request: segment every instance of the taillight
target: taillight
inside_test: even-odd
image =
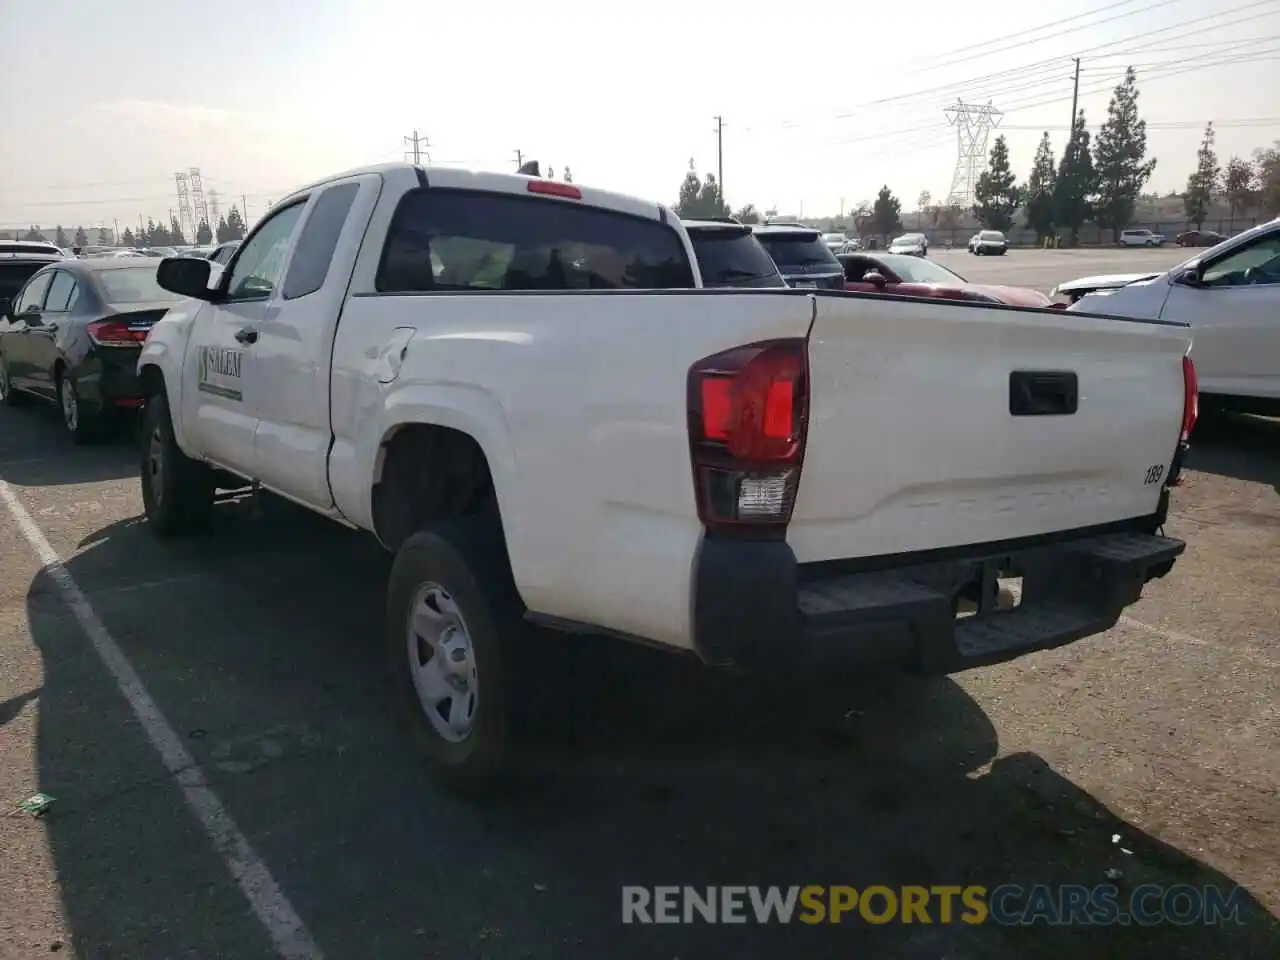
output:
[[[131,328],[127,322],[121,320],[113,319],[93,322],[87,326],[88,335],[93,343],[100,346],[137,346],[145,340],[150,328]]]
[[[761,342],[732,349],[704,359],[691,368],[688,379],[688,427],[696,497],[700,520],[710,530],[781,536],[790,521],[801,468],[808,420],[809,384],[807,342],[803,338]]]
[[[1182,443],[1188,442],[1198,419],[1198,381],[1192,357],[1188,354],[1183,356],[1184,405],[1181,434]]]
[[[548,180],[530,180],[527,187],[529,193],[533,193],[575,199],[582,199],[581,189],[572,184]]]

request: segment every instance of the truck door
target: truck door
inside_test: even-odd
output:
[[[226,295],[219,302],[203,306],[197,315],[185,361],[184,382],[195,387],[183,390],[183,425],[195,448],[207,459],[253,480],[259,476],[254,446],[262,381],[255,365],[255,348],[265,316],[274,299],[283,274],[293,236],[306,199],[272,213],[245,241],[228,267],[222,288]]]
[[[265,486],[315,508],[328,509],[333,503],[328,480],[328,458],[331,438],[329,361],[336,327],[364,230],[375,204],[380,180],[375,174],[327,185],[309,198],[279,294],[268,305],[254,350],[254,369],[260,385],[255,454],[259,478]]]

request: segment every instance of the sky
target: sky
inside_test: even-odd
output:
[[[1206,121],[1215,120],[1221,159],[1280,141],[1280,0],[1072,0],[1042,5],[1002,0],[916,0],[908,5],[800,0],[787,2],[515,0],[109,0],[0,0],[0,227],[136,224],[139,216],[166,220],[177,204],[173,172],[199,167],[205,191],[217,190],[221,210],[245,203],[251,223],[272,200],[312,180],[362,164],[403,159],[413,131],[427,138],[431,162],[513,172],[517,152],[586,183],[673,204],[691,158],[700,173],[717,171],[716,116],[723,117],[723,175],[727,201],[808,217],[839,214],[889,185],[909,211],[926,190],[938,201],[950,191],[958,143],[944,109],[958,100],[995,106],[1017,176],[1025,178],[1044,129],[1060,155],[1071,113],[1073,57],[1081,57],[1080,103],[1094,131],[1127,64],[1136,66],[1155,173],[1148,189],[1166,191],[1184,186]]]

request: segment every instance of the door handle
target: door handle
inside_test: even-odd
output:
[[[250,345],[257,342],[258,336],[258,331],[251,328],[244,328],[233,334],[236,341],[243,344]]]

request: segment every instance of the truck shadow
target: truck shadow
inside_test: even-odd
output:
[[[1242,899],[1243,926],[1074,927],[871,924],[849,915],[841,926],[621,925],[622,885],[900,885],[1104,884],[1111,869],[1122,892],[1139,883],[1235,886],[1230,878],[1120,819],[1033,753],[1000,756],[997,733],[979,705],[952,679],[737,676],[612,641],[544,637],[522,670],[533,697],[521,711],[521,773],[509,797],[479,808],[443,794],[433,785],[387,711],[379,636],[387,562],[367,540],[287,508],[252,521],[241,503],[220,509],[220,531],[205,540],[158,544],[138,519],[96,531],[66,565],[329,957],[496,956],[556,957],[979,957],[1280,957],[1280,924],[1250,895]],[[266,956],[266,941],[112,682],[42,573],[28,592],[30,629],[44,659],[37,748],[41,788],[59,799],[45,823],[77,955],[84,957]],[[254,765],[223,764],[217,744],[235,742],[259,711],[305,732]],[[145,599],[94,599],[97,585],[120,583],[119,571],[195,578],[201,588]],[[221,704],[213,693],[234,689],[235,704]],[[229,624],[221,614],[233,600],[240,614]]]
[[[1205,417],[1196,427],[1187,464],[1189,469],[1272,486],[1280,493],[1280,420],[1245,415],[1220,414]]]

